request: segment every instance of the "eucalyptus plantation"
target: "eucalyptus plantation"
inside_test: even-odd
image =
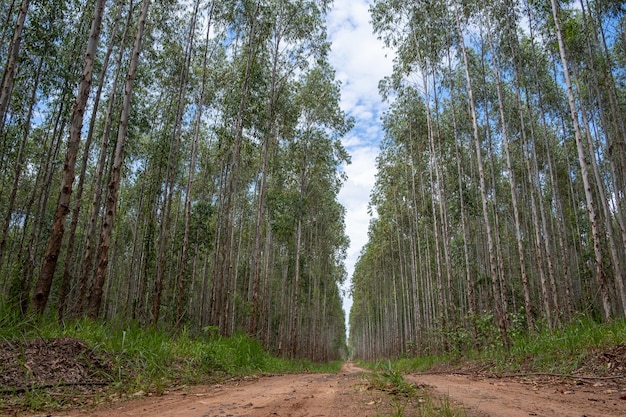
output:
[[[3,221],[0,260],[1,303],[24,313],[31,299],[31,310],[65,320],[83,316],[92,318],[225,335],[246,332],[277,354],[326,360],[340,357],[345,347],[345,328],[339,286],[345,279],[344,259],[348,242],[345,235],[344,210],[336,200],[344,179],[339,168],[350,160],[340,141],[353,124],[339,107],[339,85],[328,62],[329,47],[324,20],[332,3],[324,0],[251,0],[218,2],[210,0],[176,0],[161,2],[129,0],[97,0],[84,3],[73,0],[30,2],[0,8],[5,25],[0,32],[3,81],[0,105],[2,120],[1,165],[5,173],[0,185],[5,201],[0,202],[0,217]],[[70,25],[55,13],[73,17]],[[68,213],[72,219],[66,231]]]
[[[369,240],[358,262],[353,280],[354,304],[350,316],[352,345],[357,356],[369,358],[490,346],[498,333],[499,345],[508,346],[510,332],[533,332],[540,327],[555,328],[583,313],[603,322],[624,315],[624,262],[622,169],[623,107],[622,60],[624,7],[608,1],[538,3],[503,0],[486,5],[470,2],[412,2],[375,0],[371,8],[375,31],[397,54],[394,72],[383,83],[385,96],[393,100],[383,122],[385,133],[371,205],[377,216],[371,220]]]

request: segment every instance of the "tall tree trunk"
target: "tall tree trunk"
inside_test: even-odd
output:
[[[428,101],[429,93],[427,72],[422,68],[422,77],[424,81],[423,87],[425,92],[426,99],[425,103],[426,107],[425,111],[426,113],[429,147],[430,154],[428,164],[428,169],[429,181],[432,195],[430,199],[431,203],[432,222],[433,236],[435,248],[436,281],[437,285],[437,303],[440,310],[439,314],[440,325],[444,333],[447,329],[448,323],[448,300],[445,296],[443,281],[443,271],[441,257],[441,239],[439,235],[440,221],[437,214],[436,199],[441,199],[441,194],[434,195],[435,190],[440,190],[440,184],[435,182],[434,173],[437,169],[437,155],[435,150],[434,139],[435,134],[431,115],[430,104]],[[448,340],[444,338],[443,342],[445,351],[449,350]]]
[[[25,153],[25,148],[28,141],[32,120],[33,111],[36,104],[36,98],[43,62],[43,58],[40,57],[29,102],[29,107],[26,118],[24,131],[20,143],[17,155],[17,160],[15,165],[13,183],[9,197],[2,231],[2,235],[0,239],[0,270],[2,270],[4,255],[7,242],[9,227],[12,216],[22,171],[24,167]]]
[[[213,15],[215,0],[212,0],[208,20],[202,66],[203,74],[197,104],[197,110],[194,129],[189,172],[185,195],[183,243],[181,253],[181,264],[179,271],[177,282],[176,328],[179,328],[183,318],[184,313],[183,309],[185,294],[186,268],[188,253],[191,213],[191,204],[197,153],[203,109],[207,79],[207,72],[208,48],[210,32]],[[200,1],[196,1],[194,20],[197,13]],[[193,39],[193,34],[190,39]]]
[[[4,130],[10,99],[12,93],[15,76],[17,71],[19,52],[21,44],[24,25],[30,4],[30,0],[23,0],[19,10],[12,40],[10,44],[7,63],[3,73],[2,82],[0,89],[0,136],[4,135]]]
[[[452,113],[452,120],[455,144],[455,153],[457,165],[457,177],[460,207],[461,221],[461,229],[463,241],[463,247],[465,271],[465,281],[466,287],[469,319],[471,320],[472,333],[475,346],[478,346],[478,331],[475,320],[477,311],[475,294],[474,289],[474,283],[471,276],[470,257],[468,244],[469,236],[465,203],[463,180],[464,172],[462,166],[460,151],[461,147],[456,116],[456,106],[453,103]],[[451,76],[449,82],[452,83],[450,90],[451,102],[456,104],[454,80]],[[451,59],[449,50],[447,56],[448,66],[451,70]]]
[[[57,310],[59,322],[63,319],[66,308],[66,299],[69,293],[71,278],[70,268],[71,269],[75,241],[75,237],[82,205],[82,198],[84,186],[93,136],[99,105],[101,99],[110,58],[113,49],[115,37],[121,14],[122,8],[122,1],[118,0],[118,5],[114,20],[112,34],[103,63],[97,92],[95,96],[87,137],[85,142],[81,165],[81,170],[75,198],[76,203],[72,212],[72,217],[67,244],[63,275],[61,280]]]
[[[76,304],[73,310],[74,314],[82,314],[87,298],[93,271],[93,260],[96,243],[96,238],[98,219],[101,209],[101,203],[105,178],[105,167],[107,160],[107,153],[112,130],[113,120],[113,115],[115,107],[119,80],[124,54],[124,48],[132,21],[133,9],[133,0],[131,0],[129,5],[126,23],[122,37],[118,54],[116,58],[116,67],[112,82],[105,118],[98,159],[95,170],[94,179],[94,189],[91,202],[91,209],[85,235],[84,252],[78,287],[78,294],[76,298]]]
[[[157,267],[152,302],[152,320],[155,327],[158,323],[160,315],[162,294],[167,266],[169,241],[172,217],[172,205],[175,192],[176,174],[179,161],[179,147],[182,131],[182,122],[187,100],[185,96],[187,88],[192,55],[199,4],[197,0],[194,8],[184,57],[185,61],[180,76],[176,101],[176,111],[170,144],[166,169],[164,205],[158,240]]]
[[[595,274],[600,290],[605,320],[611,320],[612,314],[610,300],[603,263],[603,258],[601,246],[601,241],[598,227],[596,209],[589,176],[587,158],[585,152],[581,130],[578,118],[578,110],[575,99],[572,84],[570,77],[569,65],[566,54],[559,17],[557,1],[551,0],[552,13],[555,26],[555,33],[557,38],[566,87],[571,120],[573,125],[581,175],[583,182],[589,220],[592,234],[595,259]]]
[[[610,150],[615,143],[614,136],[621,137],[619,133],[623,124],[623,117],[616,114],[617,110],[613,98],[615,89],[610,71],[606,71],[605,78],[611,81],[607,92],[608,98],[603,94],[600,84],[596,60],[595,51],[603,50],[598,43],[597,34],[593,20],[589,18],[587,8],[582,0],[580,2],[585,30],[588,35],[586,39],[586,50],[589,57],[589,64],[593,77],[593,91],[597,98],[601,121],[606,135],[607,149],[606,153],[610,155]],[[606,187],[602,179],[599,169],[587,115],[583,107],[582,114],[590,156],[591,164],[597,186],[597,190],[604,215],[604,221],[612,262],[615,282],[619,293],[622,316],[626,316],[626,289],[624,285],[622,262],[620,255],[626,248],[626,244],[618,249],[613,226],[614,217],[619,225],[623,225],[624,221],[622,215],[621,205],[617,203],[613,214],[609,208],[609,200],[607,196]],[[615,157],[608,156],[611,175],[611,183],[618,184],[615,180]],[[618,116],[613,118],[616,122],[611,125],[606,119],[605,102],[609,100],[609,114]],[[582,83],[574,73],[577,85]],[[614,195],[619,195],[619,191],[613,190]],[[621,243],[624,242],[625,237],[623,233]],[[613,127],[614,133],[610,132]]]
[[[212,309],[213,324],[218,326],[223,334],[228,335],[233,319],[230,314],[232,299],[232,293],[234,289],[230,288],[233,280],[233,262],[235,258],[235,218],[237,210],[237,197],[240,159],[243,136],[244,114],[248,106],[249,87],[253,60],[256,52],[256,35],[259,15],[261,8],[261,4],[258,0],[252,15],[249,28],[246,55],[246,65],[241,90],[241,94],[233,133],[232,154],[230,162],[230,170],[224,174],[225,189],[221,190],[222,195],[218,209],[218,231],[216,239],[220,248],[216,247],[216,259],[213,278],[212,301],[216,305]]]
[[[35,266],[35,260],[40,254],[37,250],[37,244],[40,240],[45,221],[45,214],[51,192],[51,186],[54,175],[55,165],[53,161],[57,160],[67,120],[63,116],[65,109],[65,103],[70,95],[67,83],[63,89],[65,93],[57,111],[52,133],[48,134],[51,138],[49,146],[45,146],[46,152],[45,162],[41,163],[28,207],[36,203],[36,208],[33,217],[34,224],[26,247],[26,253],[23,252],[23,247],[21,243],[18,258],[23,268],[21,276],[19,301],[21,305],[21,312],[25,314],[29,306],[29,300]],[[27,230],[25,228],[23,238],[25,239]]]
[[[108,261],[108,252],[110,245],[114,220],[117,207],[121,176],[122,165],[127,134],[133,87],[136,76],[142,45],[145,25],[150,4],[150,0],[143,0],[136,33],[128,74],[126,79],[124,100],[122,108],[115,150],[113,157],[112,173],[109,182],[104,218],[101,229],[101,238],[98,250],[98,262],[94,284],[89,298],[88,315],[91,319],[95,319],[99,316],[102,300],[102,294],[106,277]]]
[[[298,328],[300,308],[299,300],[300,298],[300,260],[302,248],[302,209],[301,205],[304,203],[306,162],[306,156],[303,165],[303,171],[300,178],[298,196],[299,202],[296,217],[297,224],[296,229],[296,239],[294,253],[293,292],[292,299],[290,343],[290,356],[293,360],[297,356],[298,350]]]
[[[70,209],[72,187],[75,177],[75,167],[80,143],[84,112],[90,91],[95,57],[99,39],[106,0],[96,0],[89,39],[85,56],[82,77],[75,103],[70,124],[70,135],[68,141],[60,192],[49,241],[46,251],[33,298],[32,306],[33,310],[39,313],[43,313],[47,303],[62,243],[65,226],[65,219]]]
[[[270,152],[275,135],[275,110],[277,95],[278,62],[281,40],[280,35],[276,35],[274,46],[272,53],[273,61],[269,95],[267,106],[267,121],[262,150],[262,161],[261,176],[258,193],[254,251],[252,255],[251,275],[252,303],[252,313],[250,323],[249,331],[251,335],[256,336],[259,330],[258,325],[260,313],[259,294],[261,290],[262,245],[264,240],[263,231],[266,224],[265,215],[266,195],[267,183],[269,172],[269,168]]]
[[[510,345],[507,326],[507,318],[504,313],[502,304],[502,300],[499,288],[497,265],[496,264],[496,256],[491,221],[489,217],[489,211],[485,180],[484,167],[482,159],[481,141],[479,133],[478,124],[472,85],[470,74],[469,62],[461,28],[457,7],[456,5],[454,10],[459,40],[462,50],[469,101],[478,166],[483,215],[487,237],[487,242],[489,254],[489,262],[494,304],[494,310],[503,345],[508,349]]]
[[[517,186],[511,157],[510,142],[504,110],[505,105],[502,90],[498,63],[496,59],[495,50],[491,30],[487,20],[487,27],[490,53],[492,57],[492,64],[494,72],[498,101],[498,106],[500,119],[502,140],[504,145],[508,175],[509,188],[511,195],[511,204],[513,209],[517,247],[520,266],[520,270],[525,306],[527,325],[529,329],[533,329],[533,319],[532,315],[530,294],[528,284],[528,275],[526,269],[524,250],[524,244],[522,238],[522,230],[519,212],[519,207],[517,199]]]

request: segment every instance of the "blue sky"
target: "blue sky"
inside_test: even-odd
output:
[[[345,167],[348,179],[339,195],[339,201],[346,209],[346,230],[351,242],[346,262],[349,278],[351,278],[358,255],[367,241],[367,232],[370,219],[367,210],[371,190],[375,180],[375,160],[379,151],[379,144],[382,138],[380,118],[387,107],[378,94],[378,82],[392,72],[392,52],[384,47],[372,32],[370,21],[368,0],[335,0],[333,7],[327,19],[329,37],[332,44],[330,60],[336,71],[337,79],[342,82],[342,109],[355,118],[355,127],[343,140],[343,145],[351,155],[352,164]],[[344,297],[344,308],[348,315],[352,301],[349,297]],[[350,289],[350,280],[345,284],[345,289]]]

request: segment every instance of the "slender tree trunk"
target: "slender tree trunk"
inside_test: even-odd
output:
[[[435,175],[434,171],[438,171],[438,156],[435,149],[434,140],[435,133],[428,99],[430,95],[428,84],[428,77],[426,69],[422,68],[423,86],[426,98],[425,103],[425,110],[427,123],[429,154],[428,169],[429,181],[432,193],[438,192],[430,198],[432,218],[432,230],[434,238],[435,248],[436,279],[437,285],[437,303],[440,310],[439,313],[440,326],[445,332],[447,329],[449,316],[448,313],[448,300],[445,296],[443,280],[443,273],[441,249],[440,226],[440,221],[436,204],[436,200],[441,199],[440,190],[440,183],[435,180]],[[448,340],[443,340],[445,350],[449,350]]]
[[[290,348],[290,356],[293,360],[297,356],[298,350],[298,328],[299,316],[300,272],[300,259],[302,247],[302,209],[299,204],[296,216],[297,216],[296,237],[294,256],[294,273],[291,319]],[[299,199],[301,205],[304,201],[305,175],[305,170],[303,169],[299,186]],[[306,155],[303,166],[306,167]]]
[[[107,72],[110,57],[113,49],[115,36],[118,27],[122,9],[122,2],[118,0],[118,6],[114,20],[114,24],[111,37],[103,63],[98,90],[95,96],[87,137],[85,142],[81,165],[81,170],[75,198],[76,203],[72,212],[72,217],[66,251],[66,258],[64,264],[64,269],[61,281],[59,293],[59,297],[57,309],[59,322],[63,319],[66,308],[66,299],[69,292],[69,288],[71,280],[70,271],[73,257],[75,237],[82,205],[82,198],[88,163],[96,120],[96,118]]]
[[[602,179],[599,169],[592,137],[590,131],[591,127],[584,106],[581,104],[583,122],[585,129],[591,164],[604,217],[604,223],[613,266],[614,279],[619,293],[622,316],[626,316],[626,291],[620,254],[624,252],[625,246],[618,248],[616,241],[613,225],[614,217],[618,224],[623,224],[622,212],[618,203],[613,214],[609,208],[609,200],[607,196],[606,187]],[[608,149],[606,153],[610,155],[610,150],[614,142],[611,137],[619,135],[620,130],[619,121],[612,125],[606,121],[605,103],[608,98],[611,115],[616,113],[616,108],[613,104],[613,88],[608,88],[607,97],[602,92],[599,80],[595,51],[603,50],[598,43],[595,27],[587,12],[584,2],[580,1],[583,18],[584,28],[585,26],[587,51],[589,58],[589,64],[593,77],[593,90],[596,96],[602,125],[605,131]],[[611,175],[614,179],[614,157],[608,156]],[[574,70],[575,85],[582,83]],[[610,74],[604,77],[612,82],[610,71],[605,71]],[[623,123],[622,117],[618,116],[617,119]],[[612,126],[615,133],[610,132]],[[619,195],[616,189],[614,195]],[[588,27],[591,22],[593,28]]]
[[[136,35],[132,52],[129,70],[126,80],[124,101],[122,108],[116,146],[113,158],[113,170],[108,186],[108,192],[104,216],[101,231],[101,239],[98,251],[98,262],[95,280],[89,299],[88,316],[92,319],[98,318],[100,312],[102,300],[102,294],[106,277],[108,261],[108,252],[112,235],[113,224],[117,207],[121,176],[122,165],[127,134],[133,87],[136,76],[142,45],[145,25],[150,4],[150,0],[143,0],[139,17]]]
[[[205,91],[207,80],[207,70],[208,48],[209,38],[215,3],[215,0],[213,0],[210,8],[206,39],[202,66],[203,70],[203,75],[197,103],[197,110],[194,130],[190,165],[188,179],[185,194],[185,206],[184,210],[185,214],[183,240],[181,256],[181,264],[178,276],[177,293],[176,327],[179,328],[184,314],[183,309],[185,294],[186,269],[191,217],[191,204],[197,153],[203,110]],[[197,14],[200,1],[197,1],[194,15]],[[192,34],[190,40],[194,37]]]
[[[520,266],[520,272],[522,284],[526,314],[527,325],[529,329],[533,329],[533,323],[530,294],[528,284],[528,275],[526,269],[524,250],[524,244],[522,238],[522,230],[519,212],[519,207],[517,199],[517,188],[511,156],[510,145],[510,140],[508,135],[506,119],[504,111],[504,99],[502,91],[498,62],[496,60],[495,50],[491,30],[487,22],[488,38],[490,51],[492,58],[492,64],[494,72],[496,88],[498,100],[502,139],[504,145],[508,175],[508,179],[514,218],[517,247]]]
[[[258,322],[260,314],[259,294],[261,290],[260,285],[261,281],[262,253],[263,231],[265,223],[265,213],[267,181],[269,173],[269,168],[270,152],[275,135],[275,108],[277,97],[278,62],[281,40],[280,35],[276,35],[273,51],[273,63],[269,95],[266,112],[268,118],[264,137],[261,176],[259,187],[257,208],[254,251],[252,255],[252,275],[251,279],[252,297],[252,312],[249,331],[251,335],[255,336],[258,332]]]
[[[39,313],[43,313],[47,303],[62,243],[65,227],[65,220],[70,208],[72,188],[75,177],[75,168],[80,142],[84,111],[90,93],[94,62],[98,44],[106,0],[96,0],[87,49],[85,56],[82,76],[70,124],[70,135],[68,141],[63,173],[61,183],[61,188],[50,237],[34,294],[32,305],[33,310]]]
[[[551,0],[551,4],[552,12],[561,60],[566,87],[571,119],[573,125],[579,161],[584,188],[588,215],[592,234],[595,259],[595,274],[600,290],[605,320],[611,320],[612,314],[610,300],[603,263],[600,234],[598,229],[596,209],[589,176],[587,159],[584,148],[581,130],[578,118],[578,111],[574,95],[569,69],[569,65],[566,54],[558,12],[557,0]]]
[[[30,0],[23,0],[21,5],[19,11],[12,40],[10,44],[7,63],[3,73],[2,82],[0,89],[0,136],[4,135],[4,130],[10,99],[12,93],[15,76],[17,71],[19,52],[21,44],[24,25],[30,4]]]
[[[19,299],[21,306],[21,312],[24,313],[28,310],[30,293],[35,267],[35,260],[40,254],[37,248],[36,242],[40,242],[42,230],[44,229],[45,217],[45,212],[51,192],[51,186],[54,174],[55,166],[54,162],[58,157],[62,140],[61,138],[65,129],[66,119],[62,117],[65,111],[64,103],[66,102],[69,95],[68,86],[64,85],[64,91],[68,93],[63,95],[63,99],[58,110],[51,136],[50,145],[43,149],[47,149],[45,162],[41,164],[39,171],[42,172],[41,177],[41,181],[36,182],[31,197],[31,201],[28,205],[30,208],[37,198],[35,213],[33,217],[34,224],[26,248],[26,252],[24,255],[21,244],[18,258],[23,266],[20,288],[20,294]]]
[[[474,99],[468,59],[460,23],[457,7],[455,5],[455,15],[458,34],[464,60],[466,81],[468,90],[470,110],[472,120],[474,140],[475,142],[480,184],[483,215],[487,237],[487,242],[489,253],[490,274],[492,282],[495,315],[503,344],[508,350],[510,343],[508,336],[507,319],[503,310],[501,294],[499,290],[498,277],[496,258],[491,221],[489,217],[488,201],[487,198],[484,169],[479,131]]]
[[[476,314],[476,301],[474,289],[474,285],[471,274],[470,257],[468,243],[469,236],[466,212],[463,181],[464,173],[462,166],[460,149],[461,147],[456,116],[456,97],[455,92],[454,79],[452,78],[448,81],[452,84],[450,88],[451,103],[453,103],[452,114],[452,120],[455,144],[455,152],[457,168],[457,175],[461,220],[461,229],[463,241],[463,246],[465,273],[465,281],[466,287],[469,318],[471,322],[472,333],[475,346],[478,346],[478,331],[475,320]],[[451,70],[451,60],[449,50],[447,55],[448,61],[448,66]]]
[[[246,66],[241,89],[241,95],[234,128],[234,140],[232,146],[232,153],[229,172],[225,173],[225,190],[221,191],[224,196],[220,198],[217,241],[220,248],[216,247],[216,261],[213,279],[212,300],[215,304],[213,311],[213,322],[219,326],[223,334],[228,335],[232,319],[229,313],[232,300],[232,288],[230,288],[233,278],[233,261],[235,257],[235,218],[237,210],[237,193],[238,187],[240,158],[243,136],[244,113],[248,105],[249,86],[252,67],[252,62],[256,52],[256,35],[261,3],[257,2],[250,24],[246,55]]]
[[[38,64],[34,82],[31,92],[29,108],[26,118],[24,131],[20,143],[17,156],[17,160],[15,165],[13,183],[9,197],[0,242],[0,271],[2,267],[10,223],[12,216],[22,171],[24,167],[25,153],[25,148],[28,141],[31,126],[33,110],[36,103],[36,96],[40,78],[44,58],[40,58]]]
[[[196,24],[198,14],[199,2],[196,1],[187,39],[187,45],[184,56],[185,60],[180,77],[176,101],[176,112],[169,149],[166,172],[165,185],[164,207],[158,241],[157,268],[152,303],[152,318],[154,327],[158,324],[160,314],[162,294],[167,266],[169,241],[172,217],[172,202],[175,192],[176,174],[179,161],[179,147],[182,131],[182,121],[186,105],[185,93],[188,85],[188,78],[192,55]]]
[[[87,297],[93,271],[93,260],[96,243],[96,235],[99,215],[101,210],[101,204],[105,174],[105,168],[107,161],[107,155],[113,122],[113,117],[116,101],[119,78],[121,72],[124,53],[124,48],[132,21],[133,5],[133,1],[131,0],[129,6],[126,23],[120,44],[119,52],[116,59],[116,68],[111,87],[111,91],[108,102],[100,147],[98,160],[95,171],[94,188],[91,204],[91,209],[87,228],[85,235],[84,253],[80,275],[78,288],[78,293],[74,310],[74,314],[82,314]]]

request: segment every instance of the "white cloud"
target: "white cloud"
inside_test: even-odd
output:
[[[335,0],[333,8],[327,19],[328,31],[332,47],[330,60],[337,73],[337,77],[342,83],[342,109],[355,118],[355,129],[343,139],[343,144],[352,157],[352,164],[344,168],[349,178],[339,195],[339,200],[346,208],[346,230],[351,242],[345,266],[351,279],[355,263],[362,248],[367,242],[367,234],[370,217],[367,211],[371,190],[375,181],[376,168],[375,163],[382,137],[380,118],[387,106],[381,101],[378,91],[379,80],[392,73],[392,54],[374,34],[370,23],[369,0]],[[350,297],[344,297],[344,308],[348,315],[352,302]],[[350,281],[346,284],[345,289],[350,288]]]

